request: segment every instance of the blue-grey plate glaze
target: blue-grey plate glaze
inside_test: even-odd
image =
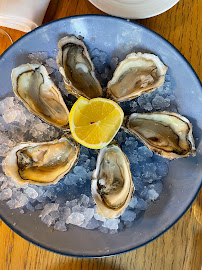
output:
[[[51,55],[56,48],[58,40],[66,34],[82,35],[86,44],[91,50],[97,48],[106,52],[110,58],[114,55],[118,55],[121,61],[131,50],[151,52],[159,56],[164,63],[168,66],[174,91],[178,105],[178,112],[189,118],[193,125],[193,130],[196,141],[197,153],[196,157],[192,157],[176,160],[170,163],[168,176],[164,181],[164,187],[159,199],[146,210],[136,222],[134,226],[114,235],[104,234],[97,230],[91,231],[73,226],[66,232],[53,231],[40,221],[38,212],[21,215],[18,210],[13,211],[8,208],[5,202],[0,202],[0,216],[5,223],[17,233],[26,239],[35,244],[46,249],[62,254],[73,256],[88,257],[97,257],[113,255],[132,250],[148,243],[159,236],[171,227],[185,212],[189,207],[195,198],[201,186],[202,166],[202,140],[201,136],[202,122],[202,91],[200,82],[192,68],[182,55],[168,42],[160,36],[148,29],[138,24],[114,17],[92,15],[88,16],[77,16],[58,20],[40,27],[24,36],[7,49],[0,59],[0,98],[12,93],[12,88],[10,76],[12,69],[18,65],[27,62],[27,56],[29,52],[46,51]]]

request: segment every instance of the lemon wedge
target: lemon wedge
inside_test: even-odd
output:
[[[94,149],[100,149],[108,145],[112,140],[118,131],[123,121],[124,115],[123,111],[119,105],[115,102],[111,100],[103,98],[96,98],[88,100],[87,98],[80,97],[74,104],[70,112],[69,118],[69,122],[71,133],[75,140],[86,147]]]

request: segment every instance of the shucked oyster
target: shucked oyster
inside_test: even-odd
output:
[[[107,93],[108,97],[112,98],[117,102],[128,100],[130,100],[139,96],[144,93],[147,93],[152,91],[159,87],[163,84],[165,79],[164,75],[165,75],[167,71],[167,67],[162,63],[158,57],[152,54],[146,53],[142,53],[131,53],[119,64],[114,73],[112,80],[108,82],[107,89]]]
[[[63,77],[65,84],[66,88],[69,92],[77,97],[83,96],[89,99],[99,97],[103,95],[102,89],[98,80],[96,79],[94,71],[94,66],[92,62],[89,54],[85,45],[82,41],[78,39],[74,36],[66,36],[60,40],[58,44],[59,50],[57,58],[57,62],[59,70]]]
[[[191,155],[195,156],[195,148],[194,141],[192,133],[192,125],[188,119],[178,114],[172,112],[168,112],[164,111],[165,112],[143,113],[144,114],[136,113],[125,117],[123,125],[127,128],[128,131],[139,138],[149,149],[162,156],[169,159],[174,159],[182,157],[187,157]]]
[[[5,171],[8,177],[9,176],[20,185],[28,183],[39,185],[45,185],[54,184],[58,182],[66,173],[68,173],[77,160],[79,153],[79,145],[70,137],[63,137],[60,139],[49,142],[39,143],[22,143],[14,148],[7,157],[5,161]]]
[[[125,209],[128,205],[132,197],[134,189],[130,168],[130,164],[127,158],[120,148],[116,145],[111,144],[106,147],[101,149],[97,159],[96,169],[93,173],[91,187],[92,195],[97,205],[97,211],[99,215],[111,219],[117,217],[122,214]]]
[[[24,104],[28,109],[31,112],[47,122],[55,126],[60,127],[66,126],[68,124],[69,116],[69,112],[65,104],[61,94],[59,90],[49,77],[45,67],[41,65],[35,64],[24,64],[19,66],[13,70],[11,75],[14,93],[22,100]]]

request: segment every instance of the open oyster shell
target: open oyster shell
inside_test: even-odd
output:
[[[109,82],[107,86],[107,96],[111,98],[117,102],[125,101],[126,100],[130,100],[139,96],[144,93],[150,92],[161,86],[164,82],[166,73],[168,68],[162,63],[158,57],[152,54],[147,53],[143,53],[137,52],[139,53],[132,53],[127,56],[122,62],[120,62],[114,73],[113,78]]]
[[[71,36],[67,36],[61,39],[58,43],[59,50],[57,58],[57,62],[59,70],[63,77],[65,84],[66,88],[69,92],[77,97],[77,98],[81,96],[85,97],[89,99],[103,96],[103,92],[99,82],[96,78],[94,71],[94,66],[91,60],[90,56],[84,43],[73,35]]]
[[[112,144],[102,149],[101,149],[97,159],[96,169],[93,173],[92,179],[91,186],[92,195],[97,205],[97,211],[99,215],[110,219],[117,217],[122,214],[125,209],[128,205],[132,197],[134,191],[134,187],[131,173],[130,168],[130,164],[126,156],[122,151],[119,146]]]
[[[72,137],[62,137],[61,139],[48,142],[38,143],[29,142],[27,143],[22,143],[13,148],[13,149],[6,158],[4,166],[6,175],[12,178],[16,182],[20,185],[27,183],[39,185],[44,185],[55,184],[66,174],[67,174],[76,162],[78,158],[79,154],[79,146]]]
[[[134,113],[131,115],[125,117],[123,125],[127,130],[138,138],[151,150],[157,154],[169,159],[174,159],[182,157],[187,157],[191,155],[195,156],[195,146],[193,137],[192,132],[192,125],[188,119],[176,113],[163,111],[164,112],[144,113]]]
[[[69,112],[65,104],[61,94],[59,90],[50,78],[44,66],[36,64],[24,64],[19,66],[12,70],[11,76],[13,88],[14,93],[19,97],[30,112],[38,116],[45,121],[55,126],[60,127],[64,127],[68,124],[69,116]]]

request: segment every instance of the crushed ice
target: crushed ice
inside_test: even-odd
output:
[[[118,218],[109,220],[100,216],[96,212],[96,207],[91,195],[90,186],[92,172],[95,168],[97,155],[98,151],[86,148],[81,145],[80,157],[78,163],[69,174],[68,174],[55,185],[52,185],[40,187],[35,185],[25,184],[23,187],[16,184],[2,172],[0,174],[0,200],[5,201],[8,206],[12,209],[19,209],[21,214],[31,211],[39,211],[39,217],[48,227],[53,226],[55,230],[64,231],[68,230],[68,225],[73,224],[88,229],[98,229],[105,233],[115,233],[127,227],[131,227],[140,212],[146,210],[149,204],[158,198],[163,186],[161,180],[168,175],[168,160],[155,155],[135,138],[127,134],[121,128],[115,138],[130,161],[134,184],[136,189],[132,199],[128,207],[122,215]],[[2,161],[13,147],[20,142],[29,141],[39,142],[53,140],[61,136],[60,130],[45,123],[26,109],[18,98],[11,96],[0,101],[0,160]],[[176,111],[175,97],[173,94],[169,75],[166,75],[166,80],[163,86],[151,93],[142,95],[131,101],[121,102],[120,105],[126,114],[137,112],[149,112],[159,110],[169,110]],[[47,52],[37,52],[29,54],[30,62],[35,63],[44,64],[55,83],[60,88],[69,109],[75,100],[73,96],[69,94],[65,88],[61,75],[58,70],[55,59],[56,51],[49,58]],[[109,60],[106,53],[95,48],[91,53],[91,56],[96,69],[96,75],[104,88],[111,78],[114,71],[118,64],[119,60],[116,56]]]

